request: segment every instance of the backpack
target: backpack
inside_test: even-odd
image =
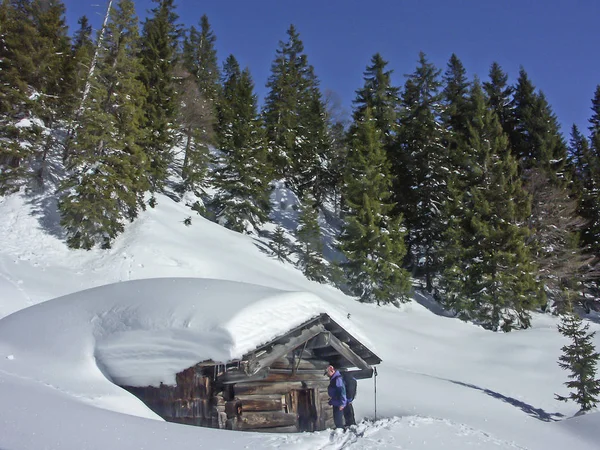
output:
[[[343,371],[345,372],[341,372],[342,377],[345,384],[346,390],[346,398],[353,400],[356,398],[357,390],[357,381],[355,377],[349,372]]]

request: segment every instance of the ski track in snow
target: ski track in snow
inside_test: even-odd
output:
[[[375,422],[365,421],[358,424],[354,430],[344,431],[340,430],[317,432],[310,435],[306,433],[298,435],[283,435],[270,438],[267,447],[276,448],[331,450],[353,449],[358,450],[398,449],[415,450],[429,448],[434,445],[436,449],[453,448],[508,449],[527,450],[527,448],[511,442],[496,438],[486,432],[458,423],[445,419],[438,419],[430,417],[412,416],[406,416],[379,420]]]

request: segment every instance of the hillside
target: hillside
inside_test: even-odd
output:
[[[557,331],[554,317],[535,315],[532,329],[505,334],[488,332],[476,326],[436,314],[426,308],[428,299],[417,293],[413,301],[400,307],[360,304],[331,287],[307,281],[295,267],[275,261],[264,251],[265,243],[258,238],[237,234],[197,216],[187,228],[183,223],[190,210],[182,203],[160,195],[157,208],[147,210],[117,238],[111,250],[76,251],[67,249],[54,221],[52,197],[30,198],[17,194],[0,199],[0,315],[7,316],[0,325],[0,449],[87,449],[240,448],[406,448],[411,449],[518,448],[529,449],[596,448],[600,418],[597,412],[575,419],[576,406],[555,401],[553,393],[564,393],[566,374],[555,364],[564,341]],[[92,298],[86,291],[75,295],[65,310],[65,299],[50,299],[97,286],[128,280],[183,277],[232,281],[205,301],[208,309],[212,302],[226,308],[233,299],[250,296],[239,282],[286,291],[304,292],[343,316],[369,340],[383,360],[377,380],[377,422],[362,422],[359,428],[361,436],[323,433],[276,436],[203,429],[161,422],[136,399],[112,385],[99,368],[102,358],[100,347],[83,321],[120,305]],[[363,380],[356,403],[357,418],[373,419],[373,385]],[[180,289],[170,289],[166,279],[158,290],[173,317],[186,301]],[[162,316],[160,307],[143,312],[135,310],[128,319],[144,324],[146,315]],[[165,319],[160,326],[168,335],[184,328],[184,323]],[[130,303],[140,291],[132,290]],[[285,199],[286,192],[275,193]]]

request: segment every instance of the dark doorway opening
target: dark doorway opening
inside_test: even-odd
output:
[[[317,422],[318,418],[316,408],[315,393],[315,389],[300,389],[292,391],[292,396],[295,397],[293,403],[296,406],[295,411],[298,417],[298,431],[302,432],[304,431],[311,432],[317,430]]]

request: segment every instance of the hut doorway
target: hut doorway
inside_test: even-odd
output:
[[[298,420],[298,431],[302,432],[304,431],[311,432],[317,430],[318,417],[317,413],[315,389],[304,388],[291,391],[292,403],[292,409],[297,414]]]

